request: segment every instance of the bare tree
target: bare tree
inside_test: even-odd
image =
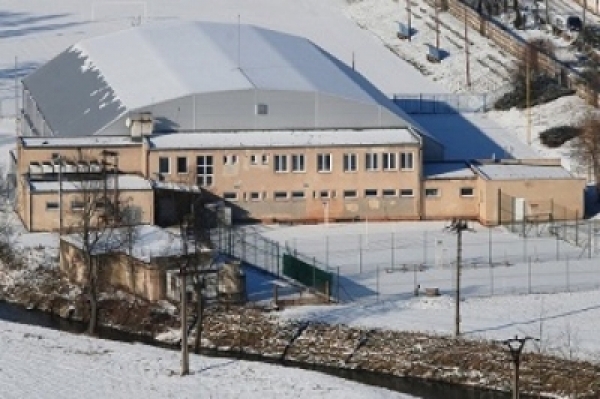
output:
[[[600,201],[600,133],[600,115],[597,113],[589,112],[582,121],[580,127],[580,134],[571,141],[571,154],[581,165],[586,166],[592,171],[596,185],[596,189],[598,201]]]
[[[104,160],[100,161],[80,158],[76,161],[79,169],[69,182],[73,187],[70,206],[70,223],[68,227],[80,245],[85,271],[84,293],[88,296],[90,309],[88,329],[88,333],[94,335],[97,331],[99,308],[99,296],[101,281],[99,274],[99,255],[117,251],[127,244],[127,240],[122,237],[116,239],[117,227],[121,224],[123,216],[131,210],[122,200],[118,186],[118,170],[112,164],[112,174],[108,173],[108,163]]]

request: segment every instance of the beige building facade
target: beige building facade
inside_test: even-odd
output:
[[[135,206],[138,223],[170,224],[175,221],[158,215],[172,214],[180,205],[175,194],[172,201],[164,201],[170,194],[192,189],[203,204],[218,203],[230,209],[232,221],[315,223],[357,220],[435,220],[457,218],[476,220],[489,225],[512,222],[519,218],[573,219],[584,215],[583,192],[586,181],[572,177],[556,160],[504,160],[445,162],[423,162],[422,145],[417,135],[403,129],[374,129],[376,130],[305,132],[279,131],[175,134],[145,137],[140,140],[121,137],[76,139],[77,149],[65,139],[21,139],[17,151],[17,211],[29,231],[57,231],[62,224],[64,231],[75,230],[81,221],[78,210],[82,190],[90,174],[96,176],[97,189],[118,194],[120,203]],[[57,170],[62,163],[60,182]]]

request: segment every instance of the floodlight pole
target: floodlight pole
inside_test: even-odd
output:
[[[446,229],[457,233],[457,242],[456,265],[456,270],[455,283],[456,287],[455,296],[455,337],[460,337],[460,286],[461,274],[462,252],[462,232],[466,230],[471,230],[468,226],[466,221],[461,219],[453,219],[450,225]]]
[[[514,338],[508,339],[500,342],[507,347],[511,356],[513,364],[513,392],[512,399],[519,399],[519,377],[520,359],[522,351],[527,341],[532,340],[538,341],[540,340],[529,336],[522,338],[518,338],[516,335]]]
[[[459,337],[460,333],[460,290],[461,272],[462,250],[462,230],[458,229],[457,232],[457,245],[456,268],[456,281],[455,304],[455,337]]]

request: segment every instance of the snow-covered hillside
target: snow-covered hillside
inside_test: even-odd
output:
[[[191,355],[190,362],[191,375],[183,378],[179,376],[180,356],[178,352],[136,344],[129,344],[102,340],[30,326],[0,321],[1,338],[0,343],[0,396],[4,399],[16,399],[29,398],[46,399],[65,398],[113,399],[218,398],[274,399],[297,398],[337,398],[410,399],[409,396],[380,388],[370,387],[314,372],[238,360],[209,358],[201,356]]]

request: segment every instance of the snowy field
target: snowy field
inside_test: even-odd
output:
[[[444,295],[455,292],[456,252],[457,235],[445,231],[446,222],[387,222],[301,226],[261,226],[253,228],[266,238],[277,242],[291,253],[298,252],[304,259],[341,276],[331,291],[343,301],[385,300],[412,297],[417,286],[423,290],[427,288],[438,288]],[[489,228],[473,225],[474,232],[463,232],[461,291],[462,297],[481,297],[498,295],[565,292],[600,289],[600,276],[598,272],[599,238],[592,233],[585,248],[577,247],[544,233],[523,238],[501,227]],[[587,227],[582,227],[580,233],[582,237],[589,232]],[[247,251],[250,262],[253,254]]]
[[[377,223],[335,224],[315,226],[262,226],[258,228],[261,234],[289,249],[292,253],[296,250],[322,267],[327,263],[334,274],[339,273],[339,286],[332,289],[345,303],[336,306],[302,307],[283,311],[283,317],[348,324],[362,327],[422,331],[453,334],[454,315],[456,236],[443,230],[447,223],[437,222]],[[463,266],[461,275],[462,329],[467,336],[489,339],[505,339],[514,335],[542,337],[543,349],[562,356],[567,345],[576,348],[569,353],[589,360],[600,361],[600,279],[598,238],[592,235],[589,248],[583,249],[549,237],[522,238],[502,228],[487,228],[476,225],[473,232],[463,232]],[[426,288],[439,288],[441,297],[423,297]],[[419,297],[415,297],[415,288],[420,285]]]
[[[0,321],[1,338],[0,343],[0,396],[4,399],[16,399],[29,398],[46,399],[65,398],[113,399],[218,398],[274,399],[297,398],[339,398],[410,399],[407,395],[356,383],[314,372],[245,361],[209,358],[195,355],[190,356],[190,376],[182,378],[178,375],[180,356],[178,352],[136,344],[129,344],[102,340],[30,326]]]

